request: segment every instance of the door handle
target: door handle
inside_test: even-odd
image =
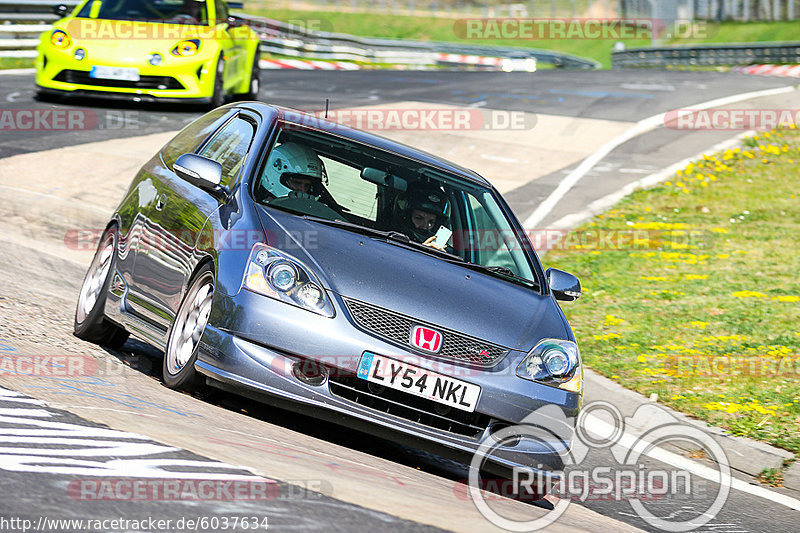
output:
[[[157,211],[162,211],[167,201],[167,197],[166,194],[163,194],[158,197],[155,207]]]

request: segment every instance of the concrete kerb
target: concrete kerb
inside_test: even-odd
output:
[[[724,449],[732,469],[754,477],[761,473],[766,468],[782,468],[784,461],[795,457],[792,453],[755,440],[732,435],[726,430],[708,424],[700,420],[694,419],[684,413],[673,410],[659,403],[659,408],[664,409],[682,423],[699,427],[710,435]],[[641,406],[655,403],[648,398],[623,387],[617,383],[587,368],[585,372],[586,388],[585,401],[603,400],[612,402],[625,417],[631,416]],[[791,479],[789,475],[785,475],[784,487],[800,492],[800,470],[795,470]],[[637,427],[626,422],[625,432],[635,435],[641,435],[650,427]],[[674,451],[683,455],[693,451],[687,447],[672,445]]]

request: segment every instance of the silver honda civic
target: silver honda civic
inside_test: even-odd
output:
[[[581,293],[576,277],[555,269],[544,270],[523,228],[498,192],[480,175],[408,146],[289,109],[254,102],[230,104],[206,114],[182,130],[141,168],[99,239],[99,247],[81,288],[74,325],[78,338],[118,347],[132,334],[163,349],[163,380],[170,388],[217,387],[465,461],[499,429],[536,422],[542,407],[556,408],[571,421],[579,413],[583,387],[581,358],[574,336],[556,300],[575,300]],[[569,448],[574,426],[549,438],[518,436],[495,445],[482,467],[496,472],[523,465],[544,472],[562,469],[561,455]]]

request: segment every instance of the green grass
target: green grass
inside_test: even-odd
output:
[[[34,65],[34,58],[0,58],[0,69],[9,69],[28,68],[32,68]]]
[[[661,186],[632,194],[617,207],[575,231],[576,236],[600,230],[633,236],[618,246],[596,246],[589,240],[552,251],[544,258],[547,264],[579,275],[586,291],[579,301],[562,306],[576,333],[586,365],[644,395],[658,394],[658,401],[741,435],[800,453],[800,278],[800,256],[797,252],[800,216],[800,131],[787,130],[767,133],[747,141],[745,148],[714,155],[692,164]]]
[[[552,50],[597,60],[606,68],[610,68],[612,51],[616,39],[460,39],[455,28],[457,19],[373,13],[347,13],[331,11],[301,11],[285,9],[264,9],[248,7],[247,12],[284,21],[293,21],[297,24],[318,29],[361,36],[428,41],[461,42],[472,44],[522,47]],[[733,42],[798,41],[797,22],[743,23],[727,22],[722,24],[701,24],[692,30],[685,30],[676,38],[659,44],[676,45]],[[628,48],[652,46],[652,39],[631,38],[622,40]]]
[[[800,41],[800,34],[798,21],[780,21],[776,22],[728,22],[721,24],[708,24],[705,37],[692,36],[690,31],[687,38],[674,39],[666,44],[672,44],[689,45],[693,44],[769,42],[774,41],[791,41],[796,42]]]
[[[517,39],[459,39],[455,29],[456,19],[376,14],[360,14],[317,11],[297,11],[281,9],[250,10],[252,13],[284,21],[294,21],[300,25],[316,27],[323,30],[360,36],[425,41],[459,42],[478,45],[506,46],[554,50],[581,57],[591,58],[601,62],[604,68],[610,68],[610,57],[615,41],[609,40],[565,39],[549,40],[537,39],[533,40]],[[626,46],[631,47],[649,46],[650,39],[625,39]]]

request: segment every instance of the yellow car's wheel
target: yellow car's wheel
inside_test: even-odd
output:
[[[257,50],[256,52],[254,60],[251,71],[250,85],[249,92],[245,94],[246,99],[251,100],[258,100],[258,95],[260,87],[260,77],[259,54]]]
[[[212,109],[221,106],[225,103],[224,76],[224,60],[220,57],[217,64],[214,81],[214,86],[212,98],[210,105]]]

